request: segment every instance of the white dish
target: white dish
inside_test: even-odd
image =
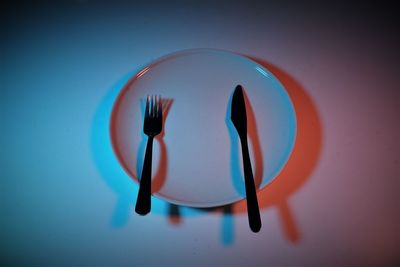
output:
[[[119,161],[127,173],[136,180],[141,171],[147,137],[143,133],[143,120],[144,100],[147,95],[157,94],[172,101],[164,125],[164,134],[155,139],[153,151],[153,195],[175,204],[196,207],[215,207],[235,202],[245,197],[240,144],[235,130],[230,120],[230,103],[233,92],[238,83],[244,87],[247,97],[248,139],[254,177],[258,189],[262,189],[275,178],[287,161],[294,146],[296,130],[295,112],[291,101],[283,86],[268,70],[247,58],[230,52],[208,49],[196,49],[178,52],[164,57],[150,64],[132,77],[122,90],[114,105],[110,127],[113,147]]]

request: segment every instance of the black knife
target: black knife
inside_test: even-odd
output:
[[[243,89],[241,85],[237,85],[234,92],[232,99],[231,112],[231,119],[238,133],[241,143],[243,160],[243,164],[245,181],[245,186],[247,203],[248,217],[250,229],[254,232],[259,232],[261,228],[261,221],[256,191],[248,148],[247,133],[247,118],[245,102],[243,93]]]

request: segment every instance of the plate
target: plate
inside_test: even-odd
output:
[[[113,149],[121,165],[128,174],[137,182],[142,168],[147,138],[143,133],[143,116],[146,96],[151,95],[161,95],[164,102],[164,123],[163,132],[155,139],[153,149],[152,182],[152,191],[154,196],[175,204],[193,207],[214,207],[232,203],[245,198],[245,192],[240,143],[230,118],[231,98],[236,85],[241,84],[245,91],[248,122],[248,136],[250,153],[255,183],[258,190],[262,189],[276,177],[287,161],[294,146],[296,131],[295,112],[290,98],[282,84],[265,68],[246,57],[231,52],[209,49],[196,49],[177,52],[158,59],[135,74],[122,89],[113,106],[110,127]]]

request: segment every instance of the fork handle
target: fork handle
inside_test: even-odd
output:
[[[136,213],[141,215],[145,215],[149,213],[151,209],[151,181],[152,161],[152,157],[153,137],[149,135],[148,139],[146,149],[144,162],[140,181],[139,190],[136,203],[135,209]]]
[[[258,202],[257,198],[256,191],[250,159],[248,147],[247,136],[244,136],[241,140],[244,174],[245,182],[246,198],[248,214],[249,226],[253,232],[259,232],[262,224],[261,221]]]

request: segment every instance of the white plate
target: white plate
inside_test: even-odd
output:
[[[143,133],[143,119],[144,101],[147,95],[156,94],[173,101],[171,105],[164,124],[164,134],[155,140],[153,150],[153,195],[175,204],[196,207],[213,207],[232,203],[245,197],[241,152],[237,133],[230,120],[230,103],[232,94],[237,84],[241,84],[244,88],[247,96],[248,136],[250,153],[256,185],[258,189],[263,188],[276,177],[287,161],[294,146],[296,130],[295,112],[291,101],[283,86],[268,70],[247,58],[230,52],[207,49],[196,49],[183,51],[166,56],[150,64],[132,77],[122,90],[114,105],[111,123],[111,135],[113,147],[119,161],[127,173],[136,180],[141,171],[147,138]]]

